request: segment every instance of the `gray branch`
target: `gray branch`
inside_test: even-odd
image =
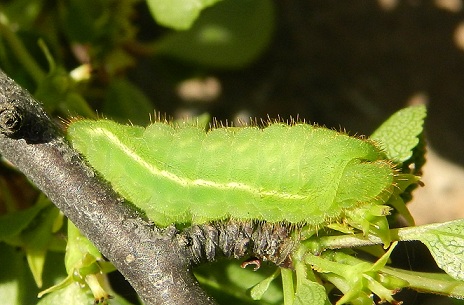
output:
[[[26,90],[21,88],[0,70],[0,154],[10,161],[53,201],[58,208],[78,227],[119,270],[131,284],[146,304],[213,304],[214,302],[205,294],[189,271],[191,262],[190,253],[180,244],[176,230],[172,227],[165,229],[156,228],[133,210],[104,182],[96,176],[94,172],[67,143],[64,138],[41,107]]]

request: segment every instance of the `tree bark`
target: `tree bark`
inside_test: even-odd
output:
[[[185,248],[179,245],[175,228],[169,227],[164,229],[156,228],[134,210],[103,181],[97,175],[68,144],[62,135],[41,107],[28,92],[20,87],[0,70],[0,153],[21,171],[54,202],[57,207],[77,226],[118,269],[132,285],[146,305],[159,304],[214,304],[213,300],[205,294],[189,270],[191,262]]]

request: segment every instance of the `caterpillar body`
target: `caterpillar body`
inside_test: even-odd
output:
[[[252,127],[218,127],[205,132],[204,127],[187,124],[156,122],[146,127],[122,125],[109,120],[79,120],[70,124],[67,134],[73,146],[87,158],[88,162],[110,182],[115,190],[142,210],[156,225],[165,226],[172,224],[199,224],[227,219],[264,221],[274,223],[306,224],[316,228],[344,219],[346,214],[356,209],[387,204],[398,199],[407,186],[418,181],[414,175],[400,171],[375,141],[352,136],[332,130],[304,123],[287,124],[275,122],[264,128]]]

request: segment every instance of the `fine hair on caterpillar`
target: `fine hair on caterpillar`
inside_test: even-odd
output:
[[[94,169],[126,200],[132,204],[154,225],[154,231],[167,230],[172,241],[179,246],[183,262],[194,266],[224,258],[246,259],[241,266],[254,265],[256,270],[262,262],[269,262],[281,267],[251,289],[252,299],[260,299],[272,280],[280,274],[288,300],[300,298],[300,304],[312,304],[307,296],[325,296],[324,282],[331,282],[345,294],[340,305],[358,297],[351,286],[353,272],[361,285],[377,285],[360,287],[364,305],[372,303],[371,292],[380,296],[382,300],[391,300],[389,283],[377,289],[390,276],[370,279],[387,260],[394,246],[372,267],[357,263],[354,269],[331,256],[339,253],[344,262],[348,252],[327,250],[349,246],[341,235],[360,233],[370,241],[372,237],[386,249],[394,239],[387,216],[396,213],[401,214],[410,225],[414,222],[405,204],[413,188],[420,183],[421,155],[415,153],[424,146],[419,140],[426,111],[424,106],[413,106],[400,111],[376,130],[370,137],[356,136],[292,119],[288,121],[277,120],[257,121],[238,127],[213,121],[207,128],[210,119],[199,118],[183,121],[167,121],[155,116],[156,121],[146,127],[120,124],[109,120],[82,120],[72,122],[68,128],[68,138]],[[338,285],[346,279],[348,285]]]
[[[195,120],[178,122],[156,121],[146,127],[120,124],[109,120],[81,120],[72,122],[68,128],[68,137],[72,144],[118,193],[142,211],[156,225],[163,228],[172,225],[183,227],[204,225],[202,235],[192,236],[192,240],[203,238],[221,246],[220,239],[214,240],[214,230],[220,230],[221,226],[211,224],[223,224],[230,220],[236,221],[241,231],[257,223],[256,228],[286,223],[296,226],[307,225],[315,230],[340,223],[367,234],[371,232],[381,237],[386,246],[390,241],[386,216],[392,207],[411,221],[411,217],[404,203],[403,196],[409,187],[418,183],[420,178],[402,165],[412,157],[412,149],[417,146],[422,119],[415,127],[416,132],[407,138],[409,142],[402,149],[403,138],[398,138],[390,144],[388,130],[381,129],[370,137],[353,136],[327,128],[291,120],[284,123],[280,119],[273,121],[268,118],[266,126],[222,127],[216,121],[211,129],[206,130],[207,123],[199,118]],[[397,113],[405,126],[411,116],[423,117],[426,111],[424,107],[411,107]],[[205,248],[205,254],[210,254],[210,246]],[[250,233],[243,234],[248,238],[253,237]],[[398,125],[393,121],[392,126],[397,129]],[[283,226],[290,231],[296,228]]]
[[[293,233],[296,229],[295,225],[284,223],[271,223],[256,221],[241,221],[227,220],[192,226],[183,230],[178,236],[179,242],[184,245],[188,252],[193,264],[197,264],[214,261],[221,257],[237,259],[247,257],[255,257],[262,261],[267,261],[283,267],[291,267],[292,265],[290,256],[293,251],[299,242]]]
[[[231,218],[243,221],[256,220],[274,223],[282,221],[297,224],[323,225],[332,220],[339,220],[345,210],[354,209],[361,205],[381,204],[389,200],[391,190],[397,178],[396,171],[383,152],[370,141],[353,137],[328,129],[307,124],[290,125],[274,123],[262,129],[255,127],[231,128],[216,128],[206,132],[197,126],[169,124],[158,122],[146,127],[122,125],[108,120],[91,121],[83,120],[71,124],[68,130],[74,146],[84,154],[89,162],[104,176],[121,195],[145,211],[148,217],[161,227],[174,223],[199,224]]]

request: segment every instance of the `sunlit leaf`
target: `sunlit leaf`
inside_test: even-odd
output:
[[[166,36],[157,43],[157,54],[167,55],[184,61],[202,65],[220,68],[239,68],[245,66],[257,58],[267,47],[273,35],[274,25],[274,3],[269,0],[235,0],[222,2],[204,12],[195,24],[187,31],[173,33]]]
[[[24,253],[0,241],[0,289],[1,303],[4,304],[12,305],[35,304],[37,287],[32,278],[26,261],[24,258]]]
[[[389,159],[393,160],[397,163],[401,163],[407,160],[412,156],[414,148],[418,145],[419,141],[418,137],[423,131],[424,120],[426,116],[426,109],[425,105],[418,105],[420,106],[408,107],[403,109],[395,113],[382,124],[369,138],[379,141],[386,152]]]
[[[265,292],[269,289],[270,285],[276,278],[280,273],[280,270],[276,270],[273,274],[254,286],[251,290],[250,293],[251,297],[255,300],[260,300],[263,296]]]
[[[297,287],[295,294],[295,299],[293,305],[305,305],[309,304],[316,305],[326,305],[331,303],[328,300],[326,290],[322,285],[307,279],[301,279],[301,282],[299,279],[299,284]]]
[[[203,10],[221,0],[147,0],[148,6],[152,15],[160,25],[173,28],[179,30],[184,30],[189,28],[199,16],[202,10]]]
[[[417,237],[417,239],[423,242],[427,246],[439,267],[452,277],[459,280],[464,280],[464,221],[462,218],[461,220],[453,221],[435,225],[429,226],[431,228],[424,232],[420,232]]]

